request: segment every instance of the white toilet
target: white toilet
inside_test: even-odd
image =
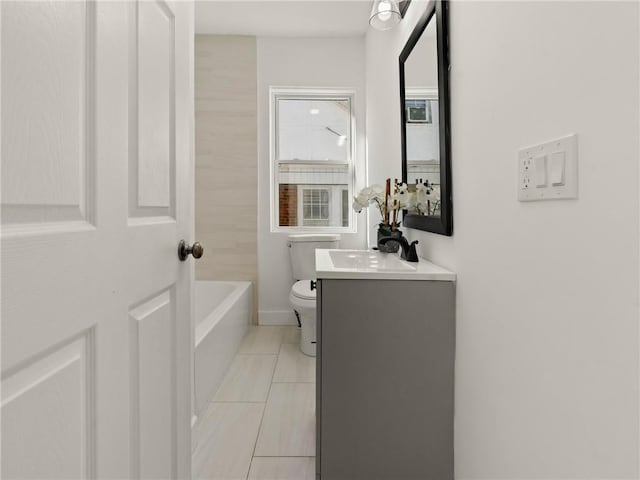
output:
[[[316,281],[315,262],[315,249],[334,249],[339,247],[340,234],[298,234],[288,236],[288,246],[293,275],[296,282],[292,287],[289,298],[293,309],[301,325],[301,339],[300,348],[303,353],[309,356],[316,356],[316,290],[311,288],[311,281]]]

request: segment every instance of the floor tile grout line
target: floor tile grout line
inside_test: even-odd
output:
[[[253,459],[255,458],[255,453],[266,411],[266,409],[271,392],[271,389],[273,385],[273,380],[279,359],[282,346],[284,338],[284,333],[282,333],[280,339],[280,344],[276,361],[274,365],[271,377],[271,380],[267,394],[267,399],[265,403],[257,433],[252,452],[251,459],[249,465],[249,469],[247,472],[247,480],[251,471],[251,467],[253,463]]]
[[[289,346],[293,345],[294,355],[302,355],[302,357],[296,358],[293,360],[296,365],[296,373],[292,376],[297,376],[298,369],[298,365],[300,358],[307,359],[311,359],[315,362],[315,357],[310,357],[302,353],[299,347],[297,348],[295,347],[296,343],[283,343],[281,346],[280,352],[278,356],[278,362],[280,361],[280,357],[282,353],[285,348],[285,345]],[[273,383],[315,383],[315,364],[314,367],[314,372],[313,376],[314,380],[276,380],[274,375]],[[277,367],[276,370],[277,373]]]
[[[263,415],[265,407],[265,402],[215,402],[211,401],[207,407],[207,411],[214,405],[223,403],[227,405],[237,405],[239,404],[261,406],[261,415]],[[198,451],[199,451],[207,445],[207,441],[200,443],[197,448],[193,450],[192,455],[192,462],[195,455],[196,456]],[[246,476],[248,476],[250,467],[251,467],[251,462],[254,456],[250,456],[249,462]]]
[[[282,343],[280,344],[277,356],[276,363],[273,374],[271,380],[271,384],[273,384],[274,383],[275,373],[277,371],[278,365],[279,364],[282,352],[282,348],[284,344],[284,343],[280,342]]]
[[[238,359],[239,356],[262,356],[275,357],[274,368],[277,363],[278,358],[278,354],[244,354],[236,353],[229,367],[215,393],[212,400],[209,403],[217,402],[222,403],[243,402],[255,403],[266,403],[266,397],[264,401],[258,400],[253,401],[251,400],[216,400],[217,397],[222,388],[225,384],[231,372],[231,369]],[[271,380],[273,380],[273,371],[272,373]]]

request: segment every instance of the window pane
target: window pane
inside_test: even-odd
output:
[[[320,165],[308,163],[295,163],[281,162],[278,167],[278,178],[280,189],[279,207],[281,212],[283,208],[287,208],[288,216],[286,217],[280,214],[280,226],[295,226],[294,216],[300,211],[300,216],[297,221],[297,225],[312,226],[348,226],[349,217],[347,213],[347,225],[344,225],[344,220],[341,212],[342,190],[348,196],[350,177],[348,165]],[[335,207],[329,208],[323,217],[321,209],[309,210],[312,205],[330,205],[332,201],[336,202]],[[315,224],[311,225],[302,219],[316,219],[325,218],[322,225]],[[288,190],[284,194],[282,190],[282,185],[288,185]],[[298,200],[310,208],[303,209],[303,205],[297,206]],[[331,211],[337,212],[332,216]]]
[[[331,191],[337,187],[330,186],[323,188],[303,188],[302,198],[303,200],[303,213],[302,224],[305,226],[329,226],[333,224],[330,217],[330,207]]]
[[[346,163],[349,159],[350,139],[350,101],[346,99],[337,100],[321,99],[295,99],[279,98],[277,102],[277,160],[341,161]]]

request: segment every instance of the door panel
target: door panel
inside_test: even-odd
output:
[[[133,175],[130,180],[135,193],[131,198],[134,202],[131,206],[131,216],[156,216],[161,215],[175,217],[175,90],[174,86],[175,70],[175,19],[172,9],[164,1],[148,1],[139,4],[137,10],[137,76],[134,80],[137,103],[137,139],[138,149],[131,158]]]
[[[176,458],[175,443],[175,426],[172,421],[175,404],[175,290],[171,288],[156,295],[130,311],[132,348],[131,356],[133,377],[132,388],[132,422],[136,443],[133,454],[134,478],[168,478],[175,477]]]
[[[95,394],[93,386],[93,353],[92,330],[49,352],[41,358],[19,367],[4,379],[2,392],[3,436],[13,440],[3,447],[3,474],[5,478],[93,478],[95,462],[95,432],[90,420],[95,412]],[[25,455],[29,451],[38,452],[37,456]],[[61,435],[66,442],[59,442]]]
[[[26,3],[2,2],[2,123],[3,127],[2,164],[2,214],[4,228],[16,224],[27,224],[40,228],[51,222],[91,222],[91,209],[94,197],[92,177],[94,165],[92,133],[93,87],[93,70],[95,23],[95,10],[91,3],[77,2]]]

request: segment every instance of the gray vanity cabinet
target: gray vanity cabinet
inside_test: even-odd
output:
[[[453,480],[454,351],[455,347],[455,282],[447,281],[319,279],[317,297],[317,449],[316,468],[317,478],[324,480]]]

